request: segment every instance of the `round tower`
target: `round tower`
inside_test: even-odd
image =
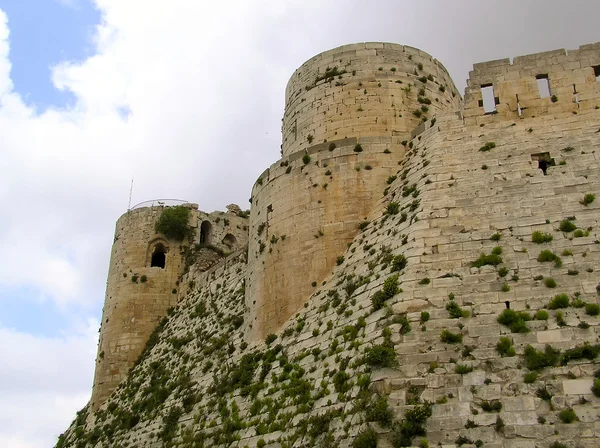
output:
[[[184,269],[184,253],[189,244],[188,240],[180,241],[165,238],[155,230],[156,223],[165,207],[161,206],[150,206],[131,210],[121,216],[117,222],[110,262],[105,301],[103,310],[91,403],[94,410],[99,408],[112,392],[127,375],[129,370],[141,353],[147,340],[160,320],[166,315],[169,307],[177,303],[178,280]],[[197,227],[198,213],[190,213],[189,226]],[[197,210],[197,204],[186,204],[190,209]]]
[[[340,47],[315,56],[301,66],[292,76],[286,90],[286,107],[283,120],[282,158],[263,173],[253,187],[250,223],[247,293],[246,297],[249,314],[247,334],[250,339],[259,339],[275,331],[303,305],[336,265],[344,262],[340,257],[359,231],[359,226],[382,197],[390,176],[398,175],[398,164],[404,156],[406,142],[419,126],[430,126],[437,113],[460,110],[461,98],[444,66],[426,53],[412,47],[383,43],[363,43]]]

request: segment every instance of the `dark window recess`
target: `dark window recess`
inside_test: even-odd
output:
[[[206,244],[210,244],[210,239],[211,235],[212,227],[211,223],[207,221],[203,221],[201,225],[200,232],[200,244],[204,245]]]
[[[505,301],[505,303],[506,309],[510,309],[510,301]]]
[[[161,244],[157,244],[154,249],[151,259],[151,267],[158,267],[164,269],[166,262],[166,251],[165,247]]]
[[[593,66],[594,72],[595,77],[597,82],[600,82],[600,66]]]
[[[439,252],[438,245],[433,245],[432,248],[432,254],[438,254]]]
[[[230,249],[231,249],[236,245],[237,241],[235,237],[231,234],[227,234],[224,238],[222,242],[222,243]]]
[[[548,167],[555,166],[555,159],[551,158],[548,152],[533,154],[531,156],[532,161],[537,161],[538,165],[538,168],[542,170],[544,175],[546,175]]]
[[[495,97],[494,92],[493,84],[481,85],[482,100],[479,101],[479,106],[484,108],[484,113],[496,113],[496,105],[499,104],[499,97]]]
[[[540,97],[541,98],[545,98],[550,97],[550,87],[549,83],[548,74],[541,74],[536,76],[537,85]]]

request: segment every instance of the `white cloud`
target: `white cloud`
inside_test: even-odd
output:
[[[6,16],[0,10],[0,198],[3,208],[0,230],[2,261],[0,288],[25,288],[36,291],[65,310],[78,305],[97,315],[102,303],[115,220],[126,210],[131,176],[135,178],[133,203],[160,197],[179,198],[198,202],[203,210],[221,209],[233,201],[246,209],[252,183],[267,166],[278,158],[285,86],[293,71],[312,55],[336,46],[357,41],[391,41],[419,47],[443,61],[461,89],[473,62],[563,47],[573,48],[596,39],[595,22],[600,6],[585,0],[572,0],[568,10],[586,10],[575,29],[563,18],[562,5],[540,1],[505,1],[500,9],[479,1],[433,2],[414,4],[394,0],[323,2],[315,0],[203,1],[181,0],[95,0],[103,18],[94,35],[92,56],[82,62],[58,61],[51,78],[57,88],[73,92],[78,102],[71,108],[35,112],[13,91]],[[12,352],[12,370],[0,370],[15,386],[0,397],[0,409],[17,409],[7,424],[0,413],[0,446],[48,446],[83,402],[93,367],[93,355],[81,354],[96,343],[97,333],[89,341],[76,332],[57,340],[26,339],[26,335],[10,332],[4,336],[27,347],[21,359]],[[60,373],[50,354],[68,366],[69,375]],[[80,354],[75,358],[62,359],[70,349]],[[39,427],[35,435],[25,436],[31,427]],[[46,417],[32,422],[28,415],[42,415]],[[49,364],[28,361],[39,357]]]
[[[66,335],[54,338],[36,337],[7,328],[0,328],[0,357],[2,361],[0,368],[0,447],[40,447],[50,445],[60,433],[66,429],[75,415],[75,411],[83,407],[90,398],[93,373],[98,321],[91,320],[73,329]]]

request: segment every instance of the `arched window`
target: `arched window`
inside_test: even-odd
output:
[[[227,234],[223,239],[222,243],[230,249],[231,249],[236,245],[237,241],[235,237],[231,234]]]
[[[161,242],[155,245],[151,255],[151,262],[150,267],[158,267],[164,269],[166,262],[166,248]]]
[[[210,239],[211,235],[212,227],[211,223],[208,221],[203,221],[200,228],[200,243],[201,245],[205,245],[210,244]]]

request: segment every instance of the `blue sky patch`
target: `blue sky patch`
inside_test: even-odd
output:
[[[75,99],[72,93],[55,89],[51,80],[51,67],[63,61],[81,61],[90,55],[93,50],[92,38],[95,26],[101,21],[100,11],[96,10],[91,0],[0,0],[0,8],[7,14],[10,33],[10,58],[12,65],[11,77],[15,87],[15,91],[20,94],[27,105],[34,106],[39,110],[55,107],[61,108],[74,104]]]

